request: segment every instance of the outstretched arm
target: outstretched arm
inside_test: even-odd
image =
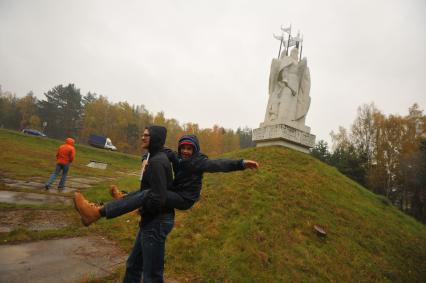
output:
[[[210,159],[206,158],[200,165],[199,169],[203,172],[208,172],[212,173],[217,172],[228,172],[240,170],[243,170],[247,168],[253,169],[257,169],[259,166],[257,162],[251,160],[247,160],[239,159],[241,160],[219,159]]]

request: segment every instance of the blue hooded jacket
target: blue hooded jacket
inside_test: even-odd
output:
[[[195,135],[184,135],[179,140],[178,153],[166,149],[167,156],[172,163],[175,175],[171,190],[177,193],[185,199],[194,202],[198,200],[201,192],[203,175],[206,172],[214,173],[215,172],[229,172],[239,170],[244,170],[243,160],[217,159],[210,159],[204,154],[200,152],[200,147],[198,139]],[[192,156],[184,160],[180,154],[180,145],[187,142],[193,143],[194,147],[194,152]]]

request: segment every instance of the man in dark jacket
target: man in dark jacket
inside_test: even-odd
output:
[[[146,191],[143,206],[144,208],[141,214],[142,219],[140,223],[140,227],[132,250],[126,264],[126,272],[124,280],[125,283],[136,282],[140,283],[143,272],[143,282],[163,282],[164,259],[166,238],[172,229],[174,224],[174,210],[164,206],[166,198],[166,191],[170,189],[172,185],[172,171],[169,160],[163,149],[166,137],[166,128],[159,126],[150,126],[145,129],[142,138],[142,148],[147,149],[150,155],[149,164],[143,174],[141,184],[141,191]],[[82,218],[82,223],[89,226],[88,219],[92,216],[84,214],[88,211],[96,212],[88,209],[90,205],[78,191],[74,197],[74,203]],[[105,214],[105,209],[99,209],[96,213]]]

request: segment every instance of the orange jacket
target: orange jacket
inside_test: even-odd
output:
[[[72,162],[73,161],[75,156],[74,139],[68,137],[65,141],[66,143],[60,146],[58,149],[56,156],[57,163],[62,165],[66,165]]]

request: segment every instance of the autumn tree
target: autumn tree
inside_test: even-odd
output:
[[[401,187],[402,180],[401,169],[401,160],[403,149],[403,143],[406,138],[406,133],[407,129],[405,121],[403,117],[396,115],[391,115],[388,117],[383,117],[377,121],[376,147],[375,166],[371,171],[369,176],[374,178],[375,182],[371,182],[370,178],[370,185],[373,189],[373,190],[382,194],[394,201],[400,201],[402,188]],[[373,175],[379,175],[385,178],[379,180]],[[378,115],[377,118],[381,118]]]
[[[41,123],[40,119],[38,115],[37,99],[34,95],[32,91],[30,91],[26,96],[19,99],[17,103],[17,105],[21,115],[20,127],[23,129],[24,128],[32,128],[36,129],[41,130]]]
[[[8,91],[3,92],[0,86],[0,127],[4,127],[12,129],[20,129],[21,114],[19,110],[18,103],[19,100],[16,95]]]
[[[111,111],[112,106],[110,104],[107,98],[101,95],[97,98],[92,99],[90,102],[85,103],[82,117],[82,121],[80,133],[80,139],[86,142],[91,134],[95,134],[105,136],[109,136],[110,131],[112,131],[113,124],[114,122],[113,111]]]
[[[341,172],[364,185],[376,193],[384,195],[402,210],[425,222],[425,184],[424,180],[425,154],[426,118],[416,103],[410,108],[408,116],[392,115],[386,116],[376,109],[374,104],[364,105],[358,109],[358,114],[349,134],[344,128],[340,127],[338,133],[332,133],[333,143],[333,152],[330,157],[330,164],[337,167]]]
[[[379,112],[373,103],[369,104],[365,104],[359,107],[357,111],[357,117],[352,125],[351,130],[350,140],[363,164],[362,165],[367,170],[371,167],[375,146],[375,134],[376,128],[374,124],[374,115]]]

